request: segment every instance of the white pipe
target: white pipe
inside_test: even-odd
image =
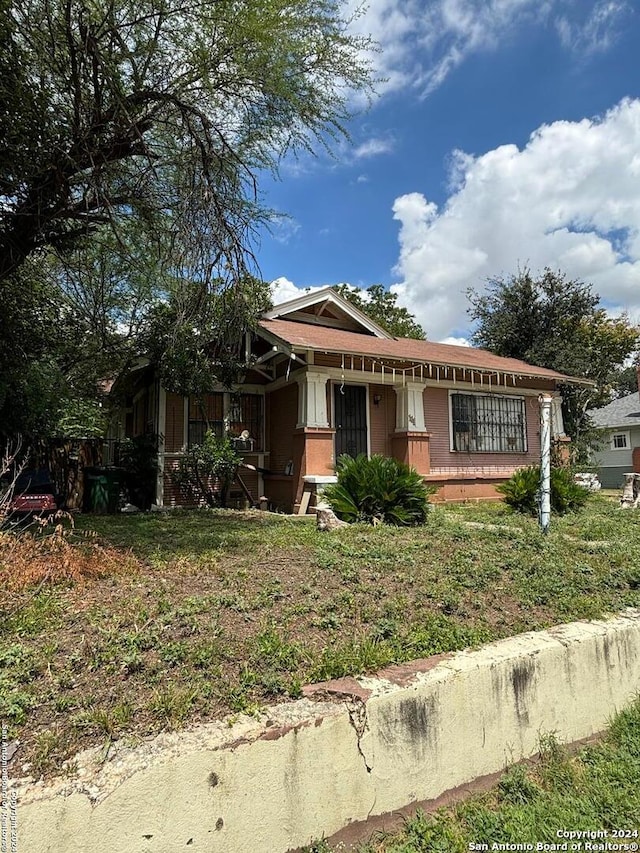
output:
[[[551,484],[550,480],[551,468],[551,412],[553,397],[542,393],[539,397],[541,422],[541,455],[540,478],[539,525],[544,534],[548,533],[551,519]]]

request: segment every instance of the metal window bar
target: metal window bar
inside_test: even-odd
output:
[[[453,442],[455,451],[478,452],[524,452],[526,448],[526,437],[524,403],[523,399],[483,395],[473,395],[455,394],[452,398]]]
[[[256,394],[241,394],[232,398],[229,416],[229,430],[232,435],[239,436],[244,430],[248,430],[252,443],[252,450],[262,450],[263,422],[263,396]]]
[[[216,436],[221,437],[224,433],[224,421],[223,417],[224,403],[224,393],[219,393],[206,394],[201,402],[195,397],[191,397],[189,401],[188,442],[188,447],[203,443],[207,429],[211,429]]]

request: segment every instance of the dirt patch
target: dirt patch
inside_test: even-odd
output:
[[[318,533],[313,525],[262,513],[200,512],[88,519],[78,523],[97,532],[95,555],[111,554],[111,561],[98,557],[97,574],[56,583],[53,576],[27,589],[0,588],[0,715],[10,722],[10,737],[21,741],[11,763],[11,774],[53,775],[80,749],[101,743],[106,751],[118,739],[138,740],[156,733],[302,696],[302,686],[385,669],[393,681],[404,678],[401,663],[452,651],[524,631],[640,605],[640,535],[627,515],[599,509],[569,523],[542,541],[533,523],[517,519],[523,531],[516,538],[501,529],[509,520],[494,509],[473,507],[473,519],[485,526],[468,529],[463,511],[435,510],[426,528],[406,529],[351,527],[330,535]],[[581,550],[563,536],[569,532],[580,540],[624,541],[624,548]]]

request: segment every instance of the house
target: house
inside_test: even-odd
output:
[[[130,406],[120,427],[128,436],[150,431],[160,435],[159,470],[156,499],[158,505],[175,506],[186,502],[170,475],[189,444],[200,442],[207,428],[234,436],[247,468],[242,468],[242,477],[255,500],[265,495],[271,506],[286,511],[306,512],[325,483],[335,482],[335,463],[340,454],[381,454],[395,457],[415,467],[428,483],[437,486],[436,500],[488,499],[496,496],[495,486],[510,476],[516,468],[540,461],[539,394],[553,395],[554,437],[564,442],[558,386],[570,379],[557,372],[471,348],[393,337],[329,287],[274,307],[262,318],[258,331],[246,344],[253,360],[242,385],[233,393],[221,387],[205,397],[203,405],[162,388],[151,364],[141,361],[128,377]]]
[[[603,488],[621,488],[624,482],[624,473],[640,472],[640,399],[637,391],[626,396],[613,401],[606,406],[588,412],[595,426],[602,430],[600,439],[593,453],[593,460],[599,469],[599,478]]]

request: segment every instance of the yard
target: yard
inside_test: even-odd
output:
[[[57,560],[68,560],[66,549],[52,556],[48,578],[20,588],[4,544],[0,554],[0,716],[10,721],[10,736],[22,741],[11,774],[15,775],[29,762],[31,776],[52,775],[80,748],[124,738],[134,739],[229,714],[252,713],[263,705],[297,697],[304,683],[376,669],[386,664],[473,645],[555,623],[594,617],[640,604],[640,529],[636,513],[620,511],[614,502],[597,496],[581,514],[554,520],[551,535],[542,538],[533,520],[514,514],[501,504],[434,507],[425,528],[352,527],[329,534],[317,532],[311,520],[254,512],[194,511],[111,517],[80,517],[74,535],[84,559],[78,580],[53,583]]]

